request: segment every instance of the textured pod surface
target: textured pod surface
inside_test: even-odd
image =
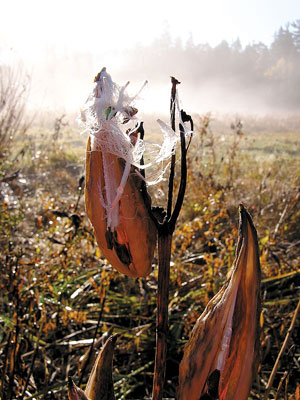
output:
[[[112,335],[106,342],[98,356],[95,362],[86,387],[85,390],[85,395],[91,400],[115,400],[112,373],[112,366],[114,349],[117,337],[117,335]]]
[[[112,233],[108,228],[106,211],[101,201],[101,196],[105,198],[106,194],[105,178],[103,168],[103,156],[101,150],[91,151],[90,140],[89,138],[87,149],[86,160],[86,176],[85,201],[87,214],[93,226],[97,242],[102,253],[115,269],[128,276],[133,277],[140,277],[147,276],[151,271],[151,266],[156,244],[156,227],[150,216],[141,192],[141,186],[142,180],[134,173],[130,173],[118,206],[119,222]],[[124,161],[111,154],[110,157],[110,167],[117,185],[118,185],[122,178],[124,170]]]
[[[183,359],[180,364],[178,398],[182,400],[198,400],[202,398],[226,400],[247,400],[253,379],[257,369],[258,361],[260,300],[260,271],[259,254],[256,231],[250,216],[244,208],[240,205],[240,229],[236,257],[229,276],[225,284],[217,294],[208,304],[202,315],[198,319],[192,333],[189,341],[185,347]]]
[[[75,385],[71,378],[69,378],[68,387],[68,399],[71,400],[90,400],[80,388]]]
[[[73,381],[69,377],[68,388],[68,396],[69,400],[115,400],[113,383],[112,370],[113,356],[117,335],[112,335],[106,342],[98,356],[93,366],[85,391],[83,391],[75,385]]]

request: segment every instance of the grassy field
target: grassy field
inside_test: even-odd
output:
[[[66,380],[70,375],[77,384],[85,385],[91,366],[84,363],[90,347],[94,346],[92,359],[101,346],[107,332],[119,333],[114,359],[114,378],[116,399],[145,399],[151,397],[155,339],[155,319],[157,276],[157,258],[153,263],[153,273],[145,279],[132,279],[115,272],[101,255],[96,245],[92,229],[85,213],[83,194],[85,137],[64,123],[65,117],[54,129],[36,126],[14,144],[12,151],[0,160],[0,399],[66,399]],[[195,322],[207,303],[220,288],[233,261],[238,234],[238,205],[242,202],[249,210],[258,231],[262,272],[261,354],[259,371],[251,392],[251,399],[262,399],[271,372],[290,325],[299,298],[300,276],[300,119],[295,116],[279,120],[245,117],[243,124],[231,116],[208,116],[195,116],[196,132],[188,156],[188,184],[185,200],[174,235],[170,286],[168,355],[165,398],[175,398],[179,364],[183,349]],[[299,342],[300,324],[298,318],[277,372],[269,399],[300,399],[300,351]],[[166,195],[165,182],[151,188],[152,202],[162,204]],[[150,136],[155,137],[156,131],[149,127]]]

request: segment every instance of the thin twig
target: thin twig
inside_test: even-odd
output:
[[[106,291],[109,290],[110,283],[110,279],[109,282],[107,290],[104,291],[104,295],[101,302],[101,308],[98,317],[97,323],[92,342],[90,346],[89,352],[87,357],[83,365],[81,372],[81,374],[78,385],[81,386],[86,369],[90,362],[93,351],[96,338],[102,317],[105,303],[106,299]],[[103,281],[102,284],[103,286]]]
[[[32,374],[35,361],[38,352],[39,346],[39,344],[45,321],[46,314],[44,314],[41,323],[38,333],[37,340],[35,346],[28,373],[24,386],[22,394],[20,398],[20,400],[23,400],[24,397],[28,386],[31,375]]]
[[[17,283],[19,279],[19,267],[18,258],[17,256],[15,271],[13,274],[14,284],[13,282],[14,287],[12,293],[15,298],[16,319],[15,326],[15,335],[13,343],[13,347],[12,356],[11,360],[13,365],[10,367],[11,371],[9,375],[9,382],[7,394],[8,399],[12,400],[13,396],[14,379],[15,377],[16,364],[18,353],[18,346],[19,334],[21,329],[20,324],[20,317],[19,313],[20,309],[20,299],[18,287]]]
[[[285,208],[284,209],[276,226],[274,231],[273,238],[275,238],[276,237],[280,227],[284,219],[288,209],[289,204],[286,204]]]
[[[8,362],[10,346],[12,334],[12,331],[10,331],[8,335],[7,341],[5,347],[4,353],[3,368],[1,380],[1,396],[0,398],[4,398],[5,387],[5,383],[6,371],[8,367]]]
[[[276,361],[274,365],[269,379],[266,388],[264,399],[267,400],[274,380],[276,374],[279,366],[280,359],[282,356],[287,346],[288,342],[289,339],[292,333],[295,326],[295,325],[300,308],[300,298],[299,300],[296,308],[289,328],[282,346],[278,355]]]
[[[84,175],[79,179],[78,186],[78,195],[76,203],[74,210],[74,214],[75,213],[77,212],[80,200],[84,192],[84,183],[85,177]]]
[[[287,371],[285,371],[285,372],[281,379],[277,389],[276,395],[274,400],[278,400],[279,399],[279,395],[284,382],[285,382],[288,376],[289,372]]]

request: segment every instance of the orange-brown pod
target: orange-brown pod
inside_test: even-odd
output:
[[[250,216],[244,208],[240,205],[240,233],[236,256],[230,275],[222,288],[208,304],[204,311],[197,321],[190,338],[185,348],[183,358],[180,364],[178,400],[198,400],[204,398],[227,400],[247,400],[257,368],[259,336],[260,292],[260,268],[258,247],[256,231]]]
[[[68,396],[69,400],[115,400],[114,392],[112,371],[113,355],[117,335],[110,336],[98,355],[96,359],[89,377],[88,382],[84,391],[75,385],[71,378],[69,378],[68,387]]]
[[[106,198],[106,186],[103,168],[103,154],[99,147],[95,150],[91,151],[91,142],[89,137],[87,148],[86,159],[86,172],[85,201],[87,214],[93,226],[98,245],[103,255],[111,264],[115,268],[120,272],[131,277],[142,277],[146,276],[151,272],[151,268],[156,242],[156,236],[157,232],[156,227],[150,216],[141,191],[142,180],[134,171],[134,167],[132,167],[126,183],[121,197],[118,203],[118,225],[114,227],[113,232],[107,225],[107,211],[103,206],[101,200]],[[125,161],[112,154],[105,154],[109,159],[110,176],[111,174],[115,180],[115,186],[119,185],[124,172]]]

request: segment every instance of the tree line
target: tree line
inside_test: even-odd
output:
[[[147,46],[141,45],[127,52],[126,61],[122,68],[123,75],[128,76],[134,70],[135,79],[144,79],[145,71],[156,83],[161,84],[163,79],[171,73],[180,78],[192,88],[194,94],[204,101],[211,96],[216,104],[226,103],[235,98],[237,103],[240,100],[253,106],[264,106],[271,110],[290,111],[295,112],[299,110],[300,103],[300,19],[279,28],[275,33],[273,42],[268,46],[261,42],[254,42],[243,47],[239,39],[230,44],[225,40],[213,48],[208,44],[194,44],[192,36],[184,45],[180,39],[172,40],[168,32]]]

